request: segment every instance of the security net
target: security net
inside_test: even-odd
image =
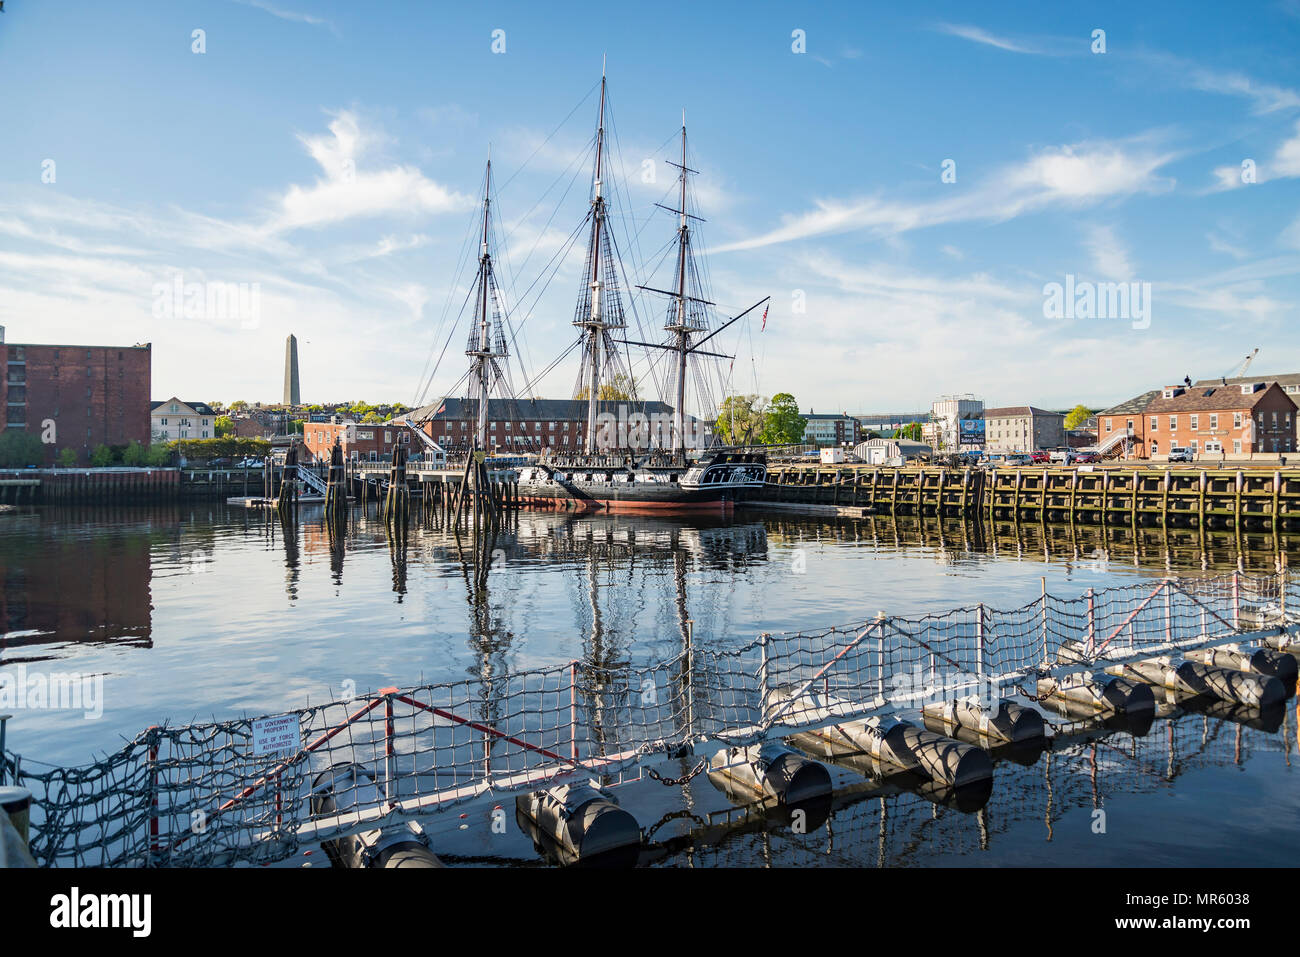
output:
[[[546,668],[380,692],[270,716],[145,730],[114,754],[86,766],[34,770],[5,753],[5,777],[33,791],[31,854],[42,864],[66,866],[207,866],[278,861],[322,840],[431,816],[486,795],[535,789],[576,774],[610,785],[641,774],[645,768],[730,746],[750,744],[868,714],[912,709],[965,694],[1033,694],[1035,678],[1199,647],[1254,633],[1276,633],[1300,605],[1300,581],[1279,575],[1149,581],[1064,599],[1049,595],[1011,611],[979,606],[908,618],[885,617],[809,632],[765,634],[735,648],[692,648],[658,663],[607,669],[576,661]]]

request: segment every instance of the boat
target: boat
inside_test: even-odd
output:
[[[766,482],[766,457],[761,450],[689,447],[686,384],[693,360],[732,357],[700,349],[718,334],[767,302],[768,296],[716,327],[710,320],[711,303],[704,295],[692,245],[692,220],[700,220],[688,208],[687,137],[684,112],[681,129],[681,162],[669,164],[678,169],[678,206],[655,205],[677,217],[675,266],[671,290],[639,285],[638,289],[667,298],[664,343],[628,340],[619,277],[622,272],[608,219],[605,125],[607,86],[602,70],[584,272],[572,325],[578,330],[582,353],[575,399],[587,403],[582,450],[557,454],[547,448],[516,470],[521,500],[563,501],[566,506],[624,511],[725,510]],[[477,409],[470,453],[491,451],[488,435],[488,398],[495,394],[517,404],[505,368],[508,352],[504,307],[493,274],[490,225],[491,165],[490,158],[484,188],[479,269],[472,298],[475,314],[466,351],[471,363],[468,392]],[[636,405],[635,381],[627,367],[620,365],[620,345],[672,354],[671,422],[662,429],[671,435],[666,447],[656,448],[653,428],[635,439],[609,411],[611,400]],[[617,394],[620,383],[631,386],[632,395]]]

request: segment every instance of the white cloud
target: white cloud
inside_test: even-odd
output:
[[[1090,228],[1085,243],[1092,257],[1094,269],[1100,278],[1127,281],[1133,278],[1133,269],[1129,261],[1127,249],[1116,236],[1111,226],[1096,225]]]
[[[1300,108],[1300,93],[1291,89],[1257,81],[1246,75],[1238,72],[1225,73],[1202,69],[1193,69],[1190,75],[1191,86],[1204,91],[1247,98],[1252,101],[1252,113],[1263,114],[1290,109]]]
[[[338,29],[331,21],[309,14],[288,10],[274,6],[266,0],[234,0],[234,2],[261,10],[275,17],[289,21],[305,23],[311,25],[325,27],[338,36]]]
[[[1160,169],[1176,157],[1172,154],[1155,152],[1146,146],[1105,142],[1068,145],[1042,150],[1021,164],[1005,167],[970,191],[948,198],[912,203],[885,200],[874,197],[855,200],[815,199],[813,211],[785,217],[783,225],[769,232],[723,245],[715,251],[750,249],[822,235],[862,230],[888,235],[945,223],[969,221],[999,221],[1055,205],[1075,208],[1141,192],[1157,192],[1172,188],[1173,180],[1156,175]]]
[[[1026,54],[1040,54],[1041,51],[1021,42],[997,36],[975,26],[944,23],[937,26],[938,31],[983,45],[991,46],[1005,51]]]
[[[291,185],[280,201],[280,208],[265,228],[274,233],[330,225],[357,217],[433,215],[468,210],[473,200],[428,179],[415,167],[401,165],[379,170],[359,169],[359,160],[378,137],[362,129],[356,115],[350,111],[339,111],[329,125],[330,135],[298,137],[325,174],[310,186]]]

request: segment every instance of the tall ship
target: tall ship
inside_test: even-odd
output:
[[[662,341],[629,340],[623,293],[625,275],[611,223],[607,187],[611,186],[606,138],[607,79],[602,75],[588,212],[575,234],[586,229],[586,253],[573,321],[581,354],[573,401],[584,405],[585,421],[578,421],[581,448],[542,446],[542,437],[512,431],[511,465],[518,470],[518,491],[523,500],[561,501],[568,507],[634,511],[724,510],[765,485],[767,469],[764,452],[714,445],[697,419],[687,415],[688,383],[695,382],[698,399],[704,391],[703,362],[732,357],[702,348],[724,330],[769,301],[766,297],[727,321],[716,323],[693,245],[693,222],[703,221],[688,209],[690,198],[685,115],[682,120],[680,161],[668,164],[676,169],[676,205],[654,204],[676,218],[675,257],[668,289],[638,283],[636,288],[665,302]],[[506,368],[513,332],[494,270],[492,218],[492,176],[490,159],[485,177],[479,236],[479,266],[469,303],[474,304],[466,355],[470,359],[463,416],[474,416],[466,453],[483,457],[499,451],[487,425],[499,411],[519,421],[540,401],[517,396]],[[624,353],[644,349],[650,369],[663,368],[661,387],[665,402],[644,402]],[[452,399],[436,405],[440,413]]]

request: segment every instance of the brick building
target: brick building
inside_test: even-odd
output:
[[[1149,403],[1143,413],[1143,438],[1149,457],[1167,456],[1171,447],[1191,449],[1194,454],[1216,457],[1268,454],[1285,454],[1296,450],[1296,405],[1280,383],[1248,380],[1225,386],[1219,379],[1211,385],[1186,387],[1182,385],[1164,387]]]
[[[1103,454],[1111,457],[1145,459],[1149,453],[1145,438],[1145,420],[1143,415],[1147,407],[1154,398],[1161,394],[1161,390],[1150,390],[1098,413],[1097,449]]]
[[[490,452],[539,452],[545,449],[575,452],[583,450],[587,425],[588,404],[586,400],[516,400],[490,399],[488,406]],[[442,402],[411,411],[399,418],[423,423],[424,431],[449,453],[467,450],[476,426],[477,399],[448,398]],[[622,436],[637,430],[648,436],[651,448],[670,448],[672,444],[673,407],[658,401],[639,402],[610,400],[598,402],[598,415],[609,419]],[[706,447],[710,432],[697,417],[686,416],[687,448]],[[645,416],[643,424],[636,416]]]
[[[1066,447],[1064,414],[1029,406],[1016,406],[984,409],[985,435],[985,450],[992,454],[1021,453]]]
[[[361,423],[336,418],[335,422],[303,422],[303,442],[300,452],[308,462],[328,462],[335,439],[339,441],[346,460],[379,461],[391,454],[393,445],[405,425],[391,422],[383,423]],[[410,450],[418,453],[421,448],[415,447]]]
[[[6,356],[6,371],[0,386],[0,402],[6,410],[0,429],[22,429],[41,438],[53,431],[54,442],[46,444],[46,465],[52,465],[59,450],[72,449],[77,455],[77,464],[87,464],[92,450],[99,445],[120,446],[135,441],[148,446],[150,439],[151,345],[118,346],[56,345],[4,342],[4,328],[0,326],[0,348]]]

